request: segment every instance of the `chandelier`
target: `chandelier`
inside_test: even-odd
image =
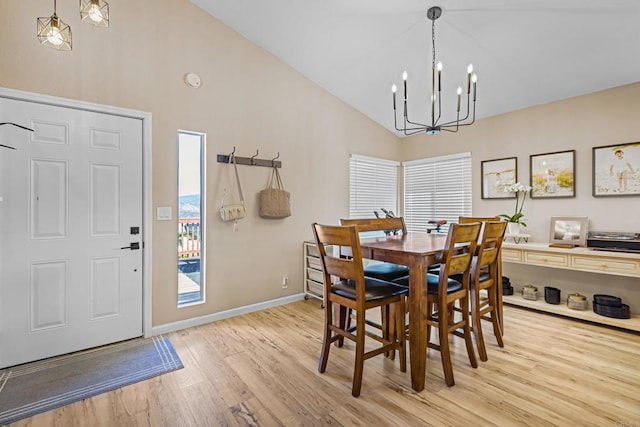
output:
[[[54,13],[49,17],[41,17],[37,18],[37,36],[41,44],[52,48],[58,50],[68,51],[72,50],[72,34],[70,26],[64,22],[57,16],[56,6],[56,0],[54,0]],[[83,21],[88,23],[97,27],[109,27],[109,6],[107,2],[103,0],[80,0],[80,16]]]
[[[401,131],[406,135],[411,135],[423,132],[432,135],[438,134],[442,131],[457,132],[459,127],[473,124],[475,120],[476,86],[477,76],[473,72],[473,67],[470,63],[467,69],[466,92],[467,97],[466,108],[466,115],[461,118],[460,113],[461,109],[462,87],[457,88],[457,103],[456,120],[440,123],[441,115],[441,97],[442,65],[441,61],[436,64],[435,33],[435,21],[442,15],[442,9],[436,6],[428,9],[427,18],[432,21],[432,40],[431,93],[431,120],[429,125],[409,120],[407,100],[407,84],[408,76],[406,71],[403,72],[403,119],[402,127],[398,127],[396,103],[396,94],[397,88],[394,83],[392,87],[395,130]],[[471,99],[473,103],[473,110],[471,114]],[[470,94],[473,86],[473,95]]]

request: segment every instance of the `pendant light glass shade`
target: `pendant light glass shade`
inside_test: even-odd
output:
[[[41,44],[52,48],[58,50],[68,51],[72,50],[72,35],[71,28],[58,17],[55,11],[55,2],[54,5],[54,12],[52,16],[48,17],[41,17],[37,18],[37,36]]]
[[[80,14],[83,21],[88,23],[97,27],[109,27],[109,6],[107,2],[103,0],[80,0]]]

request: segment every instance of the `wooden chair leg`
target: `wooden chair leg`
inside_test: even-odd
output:
[[[332,340],[332,333],[330,327],[332,323],[333,319],[333,307],[331,302],[325,302],[325,313],[324,332],[322,349],[318,367],[318,372],[323,373],[325,372],[329,355],[329,352]]]
[[[393,329],[390,334],[390,338],[393,343],[398,343],[399,345],[398,351],[400,359],[401,372],[406,372],[406,349],[405,316],[405,311],[404,300],[399,301],[401,302],[392,305],[391,310],[391,319],[393,319]],[[395,349],[392,354],[395,355]],[[396,358],[392,357],[393,361]]]
[[[479,291],[474,290],[471,294],[471,313],[472,329],[475,339],[479,354],[480,360],[484,361],[488,360],[482,329],[481,321],[482,321],[479,307],[480,303],[480,298]]]
[[[471,336],[469,313],[468,309],[469,305],[468,296],[460,299],[462,307],[467,307],[461,311],[464,326],[463,324],[464,337],[468,354],[469,359],[472,367],[477,368],[478,366],[477,359],[476,359]]]
[[[394,335],[395,323],[394,310],[388,305],[380,307],[381,311],[381,317],[382,337],[384,340],[391,341]],[[387,351],[384,356],[394,360],[395,356],[395,351]]]
[[[354,372],[353,378],[352,393],[353,397],[358,397],[360,395],[362,384],[365,344],[365,317],[364,312],[358,311],[356,321],[356,350]]]
[[[446,307],[438,312],[438,324],[439,342],[441,357],[446,384],[450,387],[455,384],[450,353],[448,330],[449,327],[448,310]]]
[[[351,315],[352,309],[336,304],[336,313],[335,317],[338,318],[339,323],[339,327],[346,330],[350,328],[351,320]],[[336,342],[335,345],[338,347],[342,347],[344,344],[344,337],[341,336]]]
[[[427,319],[429,319],[430,320],[433,315],[433,311],[434,305],[432,302],[428,302],[427,305]],[[428,321],[426,327],[426,342],[428,343],[430,342],[431,330],[431,323],[432,322]]]
[[[488,289],[489,295],[490,295],[489,299],[492,309],[490,313],[493,326],[493,330],[499,347],[504,347],[503,336],[503,332],[499,314],[498,303],[498,298],[496,294],[495,289]]]

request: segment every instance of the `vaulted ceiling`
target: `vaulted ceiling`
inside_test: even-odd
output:
[[[467,64],[473,63],[478,79],[477,116],[482,118],[638,81],[640,77],[640,0],[442,0],[430,3],[417,0],[190,0],[257,45],[265,49],[316,83],[394,133],[391,86],[394,82],[401,88],[403,70],[409,74],[409,111],[413,120],[430,122],[431,66],[431,22],[426,17],[428,7],[440,6],[443,11],[435,26],[436,60],[443,63],[443,119],[455,119],[456,87],[465,85]]]

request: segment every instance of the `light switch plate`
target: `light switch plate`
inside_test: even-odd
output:
[[[170,207],[157,207],[157,219],[158,221],[162,221],[171,220],[172,218],[172,207],[168,206]]]

